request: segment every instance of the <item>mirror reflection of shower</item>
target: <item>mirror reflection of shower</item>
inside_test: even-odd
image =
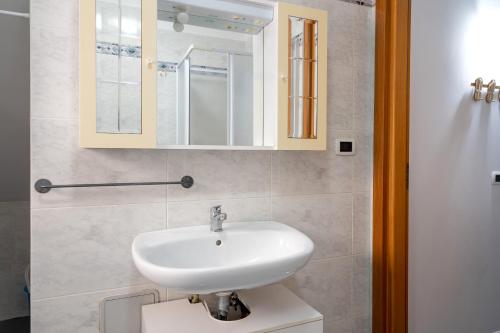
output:
[[[249,146],[253,144],[252,112],[253,108],[253,57],[251,53],[220,49],[202,49],[191,45],[182,59],[175,67],[177,78],[177,135],[176,144],[184,145],[188,144],[199,145],[207,144],[214,145],[238,145]]]
[[[257,7],[239,3],[228,11],[227,1],[210,2],[211,8],[203,8],[203,2],[197,7],[179,5],[179,1],[158,0],[158,29],[157,33],[158,61],[158,146],[183,145],[226,145],[251,146],[263,144],[263,37],[262,28],[272,20],[272,11],[265,7]]]

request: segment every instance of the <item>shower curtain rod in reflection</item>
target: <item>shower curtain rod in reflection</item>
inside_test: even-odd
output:
[[[29,18],[29,13],[24,13],[12,11],[2,10],[0,10],[0,14],[12,16],[27,18]]]
[[[184,62],[191,54],[194,51],[210,52],[215,53],[244,56],[252,56],[252,53],[235,51],[229,49],[207,48],[203,48],[195,47],[192,43],[188,48],[186,52],[180,61],[179,60],[178,66]]]

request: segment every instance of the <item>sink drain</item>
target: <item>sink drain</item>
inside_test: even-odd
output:
[[[214,319],[222,321],[236,321],[247,317],[251,314],[250,310],[246,304],[241,301],[236,293],[226,292],[222,292],[216,294],[208,295],[204,295],[204,304],[209,313]]]
[[[221,246],[222,242],[221,240],[217,240],[216,243],[217,246]]]

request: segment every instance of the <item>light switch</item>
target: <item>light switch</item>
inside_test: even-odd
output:
[[[500,185],[500,171],[494,171],[492,174],[492,184],[496,185]]]
[[[355,143],[354,139],[337,139],[336,142],[336,154],[339,155],[344,156],[355,155]]]

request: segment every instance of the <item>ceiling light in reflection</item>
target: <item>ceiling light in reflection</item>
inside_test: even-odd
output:
[[[183,24],[179,22],[175,21],[173,24],[173,27],[174,31],[178,32],[182,32],[184,29],[184,24]]]
[[[181,12],[177,14],[176,20],[181,23],[183,24],[187,24],[189,20],[189,16],[188,14],[184,12]]]

